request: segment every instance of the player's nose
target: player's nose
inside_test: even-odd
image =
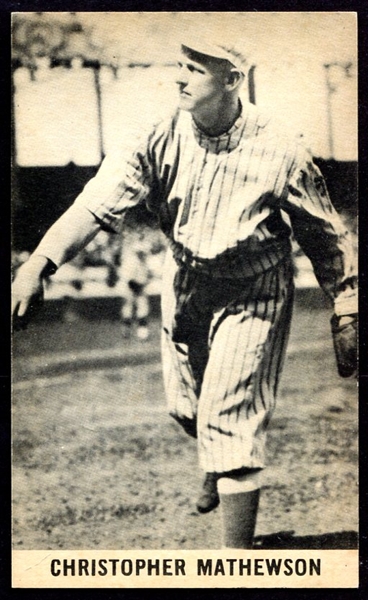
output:
[[[184,66],[178,66],[176,77],[176,83],[180,86],[186,86],[188,83],[188,78],[186,68],[185,70]]]

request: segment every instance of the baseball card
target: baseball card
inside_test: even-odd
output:
[[[12,588],[357,588],[359,584],[357,334],[358,313],[357,232],[357,14],[352,12],[13,12],[12,17],[12,272],[13,358],[12,387]]]

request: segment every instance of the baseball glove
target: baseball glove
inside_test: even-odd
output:
[[[353,375],[357,368],[357,315],[349,315],[351,321],[340,325],[340,318],[334,314],[331,320],[331,327],[333,342],[337,365],[338,372],[340,376],[345,378]]]

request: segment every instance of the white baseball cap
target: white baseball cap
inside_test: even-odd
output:
[[[181,45],[194,51],[204,55],[229,61],[237,69],[244,74],[248,63],[246,57],[231,43],[224,43],[215,41],[209,38],[191,35],[193,36],[183,37],[181,41]]]

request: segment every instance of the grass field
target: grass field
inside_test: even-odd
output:
[[[136,355],[138,360],[124,360],[124,350],[105,366],[101,361],[92,361],[81,369],[76,367],[78,352],[92,350],[95,356],[122,346],[117,322],[108,319],[94,320],[83,317],[73,322],[37,322],[14,339],[13,442],[13,543],[15,549],[47,549],[218,548],[220,544],[220,510],[201,517],[195,510],[195,501],[201,478],[198,472],[195,441],[186,436],[166,412],[159,356],[159,322],[154,320],[151,339],[144,343],[133,340],[125,348],[130,357]],[[329,328],[330,311],[325,308],[312,308],[297,302],[295,311],[287,361],[277,408],[268,433],[268,459],[256,533],[256,548],[356,548],[358,523],[357,476],[357,403],[356,380],[340,380],[336,371]],[[69,353],[76,365],[54,370],[46,362],[59,352]],[[29,367],[35,359],[46,368],[37,372]]]

